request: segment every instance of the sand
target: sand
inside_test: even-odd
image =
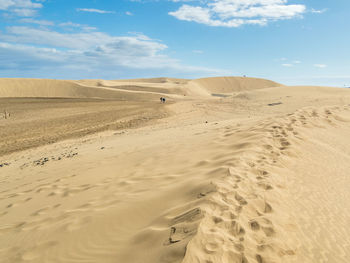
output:
[[[141,101],[124,101],[95,99],[49,98],[0,98],[0,109],[5,109],[10,113],[10,117],[4,122],[2,111],[0,126],[0,156],[6,154],[17,151],[31,148],[65,139],[79,137],[106,130],[115,130],[138,127],[150,123],[155,120],[167,116],[167,111],[161,103]]]
[[[0,262],[130,262],[134,263],[177,262],[191,263],[274,262],[350,262],[350,193],[349,189],[350,181],[350,90],[324,87],[289,87],[267,80],[244,78],[215,78],[192,80],[160,78],[156,79],[121,80],[110,81],[98,80],[66,81],[13,79],[0,80],[0,105],[12,114],[6,119],[0,117],[1,148],[0,165]],[[161,105],[159,96],[167,97],[167,103]]]

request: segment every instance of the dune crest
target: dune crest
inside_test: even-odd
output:
[[[155,100],[160,95],[164,94],[173,97],[186,95],[199,96],[209,96],[213,93],[229,93],[270,87],[281,86],[281,85],[271,81],[262,79],[235,77],[216,77],[203,79],[191,80],[166,78],[150,79],[120,80],[82,80],[78,81],[64,80],[36,79],[0,79],[0,97],[29,97],[52,98],[56,97],[67,98],[94,98],[111,99],[134,100]]]
[[[258,89],[262,89],[267,88],[284,86],[280,84],[269,80],[263,79],[244,77],[214,77],[210,78],[204,78],[191,81],[198,84],[202,87],[212,93],[228,93]]]
[[[329,133],[332,137],[335,128],[344,126],[349,128],[350,118],[350,106],[343,107],[311,108],[302,109],[276,120],[263,121],[254,126],[247,129],[239,129],[228,126],[220,142],[222,151],[227,154],[220,154],[220,148],[216,152],[219,158],[215,158],[215,162],[220,165],[222,177],[211,183],[215,186],[215,190],[203,196],[204,200],[201,206],[204,215],[199,224],[196,233],[187,246],[184,263],[205,262],[317,262],[327,259],[322,252],[326,248],[321,245],[312,247],[309,240],[313,238],[311,234],[313,230],[312,223],[306,226],[295,220],[296,214],[291,215],[291,195],[287,190],[288,180],[294,180],[299,176],[289,179],[283,175],[293,173],[293,164],[297,159],[298,153],[308,151],[302,144],[309,139],[309,133],[320,132],[320,129],[330,129]],[[345,247],[349,239],[344,232],[342,237],[337,237],[339,244],[332,243],[335,252],[327,251],[335,262],[345,262],[344,256],[349,252]],[[318,228],[323,233],[327,232],[329,222],[320,220]],[[319,235],[317,243],[328,242]],[[337,179],[348,181],[344,173]],[[319,216],[314,210],[310,218]],[[330,185],[322,184],[323,189],[327,189]],[[346,189],[342,187],[340,191],[347,193]],[[328,233],[328,236],[334,237],[334,233]],[[308,186],[301,185],[306,191]],[[348,218],[350,214],[346,213],[344,217]],[[301,205],[307,205],[300,200]],[[337,155],[344,155],[338,151]],[[288,204],[281,201],[288,200]],[[302,236],[298,231],[303,232]],[[350,158],[347,154],[346,159]]]

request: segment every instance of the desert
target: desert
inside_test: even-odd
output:
[[[242,77],[214,77],[216,78],[186,79],[163,78],[116,80],[63,80],[12,78],[0,79],[0,261],[5,263],[20,262],[115,262],[132,263],[181,262],[185,263],[280,262],[348,262],[350,257],[350,189],[350,89],[313,86],[289,86],[265,79]],[[160,97],[167,98],[162,104]]]

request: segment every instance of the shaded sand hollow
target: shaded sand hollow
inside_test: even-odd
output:
[[[75,262],[170,263],[325,262],[350,262],[350,139],[350,90],[324,87],[288,87],[268,80],[228,77],[191,80],[165,78],[111,81],[97,80],[68,81],[24,79],[0,79],[0,262]],[[166,97],[167,103],[161,104],[158,97]]]

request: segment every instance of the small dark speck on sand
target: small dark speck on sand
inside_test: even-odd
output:
[[[267,105],[269,106],[274,106],[282,104],[282,102],[275,102],[277,103],[271,103]]]

